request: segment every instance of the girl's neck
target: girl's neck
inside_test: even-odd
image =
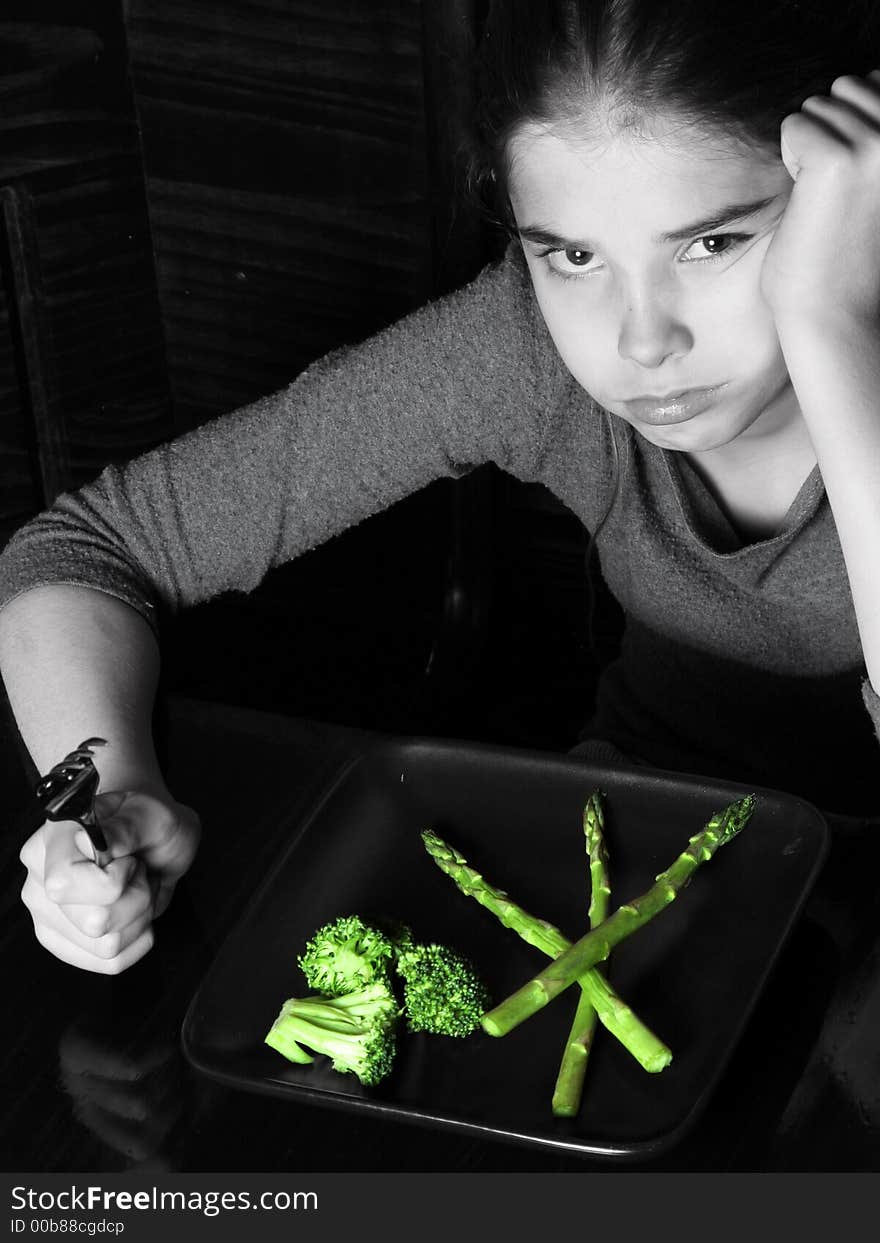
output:
[[[712,450],[686,454],[688,459],[738,532],[745,540],[767,539],[778,533],[796,497],[816,465],[816,455],[800,410],[793,402],[769,408],[746,432],[727,444]]]

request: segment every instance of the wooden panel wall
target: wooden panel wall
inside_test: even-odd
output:
[[[431,290],[432,271],[422,89],[420,0],[335,0],[330,4],[316,0],[131,0],[127,7],[128,43],[142,131],[145,166],[176,420],[181,429],[285,384],[312,359],[343,342],[362,338],[423,300]]]
[[[433,38],[468,40],[471,5],[457,0],[428,20],[418,0],[128,0],[126,31],[142,141],[176,430],[181,431],[282,386],[314,359],[339,345],[362,339],[421,303],[447,281],[475,273],[483,259],[476,232],[456,233],[453,247],[437,243],[448,213],[445,159],[426,124],[425,25],[430,19]],[[455,489],[443,481],[275,573],[247,601],[232,598],[177,620],[171,676],[176,686],[213,694],[218,666],[228,668],[224,693],[252,703],[270,700],[295,711],[386,727],[412,725],[415,703],[443,613],[448,561],[457,523]],[[225,659],[230,643],[237,646],[235,661]]]
[[[25,388],[26,380],[21,371],[16,318],[10,303],[10,274],[8,265],[5,261],[0,266],[0,542],[5,543],[10,533],[41,506],[42,496],[30,421],[26,405]]]
[[[171,433],[171,408],[137,132],[125,60],[123,33],[118,5],[75,0],[63,5],[35,0],[24,6],[9,0],[0,23],[0,182],[5,208],[0,235],[0,263],[3,277],[0,424],[4,487],[0,504],[0,533],[4,537],[60,490],[88,481],[109,461],[123,460]]]

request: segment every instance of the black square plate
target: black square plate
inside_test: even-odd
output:
[[[443,940],[473,957],[497,1002],[534,974],[546,960],[455,886],[426,854],[419,832],[430,825],[495,885],[574,939],[586,929],[589,884],[582,828],[583,803],[596,787],[604,792],[613,908],[644,891],[715,812],[749,790],[730,783],[662,772],[609,767],[540,752],[420,739],[387,739],[352,763],[291,833],[291,842],[219,953],[190,1006],[183,1027],[183,1048],[195,1068],[236,1087],[409,1121],[606,1156],[652,1156],[679,1141],[705,1108],[824,861],[830,838],[824,817],[808,802],[774,791],[757,789],[757,808],[745,829],[698,871],[676,902],[612,952],[608,974],[618,991],[674,1052],[670,1066],[650,1075],[601,1027],[591,1054],[580,1116],[555,1120],[549,1107],[554,1081],[577,995],[573,988],[502,1039],[479,1032],[465,1040],[409,1034],[402,1040],[393,1074],[371,1090],[332,1070],[324,1058],[307,1067],[291,1065],[262,1041],[285,999],[308,991],[296,960],[306,940],[321,923],[348,913],[404,920],[424,940]]]

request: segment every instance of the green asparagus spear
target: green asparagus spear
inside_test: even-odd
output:
[[[598,1022],[597,1013],[587,989],[581,988],[572,1024],[562,1057],[552,1099],[552,1111],[555,1116],[566,1117],[576,1116],[580,1107],[587,1065]],[[600,791],[593,791],[586,803],[583,814],[583,824],[591,884],[588,916],[590,927],[595,928],[607,918],[610,895],[608,876],[608,861],[604,838],[604,809]]]
[[[744,828],[754,811],[755,796],[748,795],[715,814],[701,831],[690,839],[688,846],[667,870],[658,875],[653,886],[639,897],[620,907],[600,925],[587,933],[531,980],[482,1017],[482,1027],[493,1036],[503,1036],[535,1013],[596,964],[607,959],[613,947],[642,927],[674,900],[700,866],[712,858],[717,849],[728,842]]]
[[[551,958],[557,958],[572,945],[555,926],[530,914],[513,902],[505,892],[492,886],[470,866],[462,855],[431,830],[426,830],[421,835],[426,848],[436,863],[456,884],[461,891],[481,903],[505,926],[516,932],[527,942]],[[618,995],[598,971],[588,970],[578,982],[587,992],[601,1022],[648,1071],[655,1072],[663,1069],[671,1059],[671,1052]]]

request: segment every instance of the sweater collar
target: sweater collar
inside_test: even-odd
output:
[[[680,515],[692,537],[708,552],[720,558],[769,565],[816,516],[825,497],[824,485],[818,465],[811,470],[804,480],[778,529],[773,535],[756,539],[745,538],[736,529],[697,471],[682,453],[661,449],[638,437],[642,451],[649,455],[657,454]]]

